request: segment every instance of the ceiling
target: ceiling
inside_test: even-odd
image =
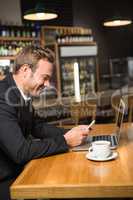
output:
[[[99,51],[99,55],[103,58],[106,54],[108,58],[109,57],[118,57],[133,56],[133,24],[126,27],[108,28],[103,27],[102,22],[103,24],[104,19],[110,18],[119,15],[133,19],[133,1],[131,0],[122,1],[122,0],[84,0],[39,0],[40,1],[44,2],[47,8],[52,8],[59,13],[59,17],[55,20],[45,21],[41,22],[42,25],[58,25],[56,26],[62,25],[69,26],[67,25],[80,26],[86,27],[92,29],[94,36],[95,41],[98,43]],[[25,10],[33,8],[37,4],[38,0],[31,0],[26,1],[22,0],[21,1],[22,16]]]
[[[95,18],[98,22],[100,25],[104,19],[119,15],[123,16],[123,17],[127,16],[131,18],[133,18],[133,11],[132,13],[133,5],[133,1],[131,0],[122,1],[122,0],[97,0],[39,0],[39,2],[43,2],[46,8],[54,9],[59,15],[59,16],[57,19],[48,21],[44,21],[41,23],[48,25],[73,25],[73,21],[74,13],[73,11],[75,6],[77,6],[77,4],[80,4],[81,7],[86,7],[84,8],[90,10],[91,7],[94,12]],[[24,1],[26,0],[21,0],[21,6],[22,14],[28,9],[34,8],[38,0],[32,0]],[[78,9],[77,11],[77,16],[78,14]]]

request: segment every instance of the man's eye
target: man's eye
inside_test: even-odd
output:
[[[44,77],[45,82],[46,81],[50,79],[48,77]]]
[[[46,81],[50,81],[50,77],[44,77],[43,80]]]

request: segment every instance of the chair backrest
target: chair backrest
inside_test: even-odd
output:
[[[128,96],[128,122],[132,122],[133,120],[133,96]]]
[[[84,119],[88,120],[86,119],[90,120],[88,119],[94,120],[96,117],[96,108],[97,108],[96,104],[93,104],[88,101],[82,101],[84,102],[77,103],[77,102],[72,104],[70,107],[71,118],[74,120],[76,126],[77,125],[78,125],[80,121],[80,120]]]

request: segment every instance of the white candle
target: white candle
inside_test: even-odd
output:
[[[74,65],[74,85],[75,99],[76,102],[80,102],[81,100],[80,92],[80,88],[79,73],[79,66],[77,62],[75,62]]]

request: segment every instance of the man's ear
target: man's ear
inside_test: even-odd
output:
[[[28,64],[23,64],[20,69],[20,71],[24,73],[28,71],[29,71],[30,67]]]
[[[30,72],[31,74],[31,69],[29,65],[27,64],[23,64],[20,68],[19,70],[21,74],[23,77],[23,78],[27,78],[25,77],[29,76]]]

